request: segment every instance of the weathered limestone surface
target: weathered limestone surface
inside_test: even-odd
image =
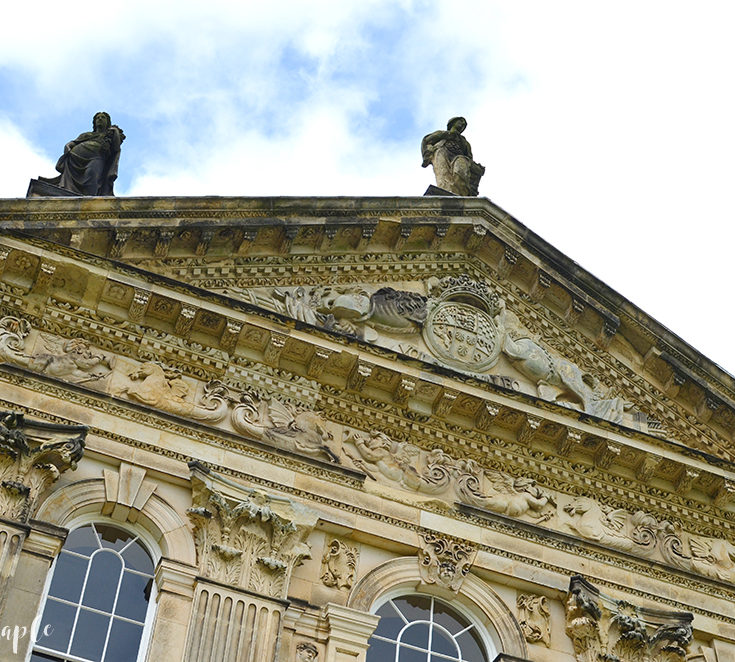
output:
[[[574,662],[602,652],[619,659],[726,661],[735,642],[734,380],[487,200],[443,197],[431,199],[61,198],[0,201],[0,409],[17,417],[0,417],[1,592],[25,621],[37,613],[48,571],[68,529],[90,520],[112,522],[138,532],[156,561],[155,611],[148,660],[237,659],[247,651],[270,661],[362,662],[377,619],[373,607],[387,595],[418,590],[462,606],[485,626],[503,661]],[[590,583],[570,586],[569,577],[577,572]],[[662,612],[680,614],[663,628]]]

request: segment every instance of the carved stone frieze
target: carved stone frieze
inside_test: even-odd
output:
[[[418,552],[419,570],[423,581],[428,584],[439,584],[455,592],[459,590],[474,561],[477,550],[473,545],[433,533],[428,532],[420,534],[422,545]]]
[[[30,369],[71,382],[81,384],[93,384],[100,385],[111,373],[115,358],[96,349],[84,338],[62,339],[46,334],[39,334],[39,338],[46,351],[34,352],[27,364]]]
[[[524,636],[529,643],[542,643],[549,648],[550,645],[550,638],[551,634],[550,621],[550,611],[549,611],[546,597],[525,593],[517,595],[516,605],[518,609],[518,613],[519,623]]]
[[[328,544],[323,555],[320,574],[322,582],[329,587],[348,590],[352,587],[355,577],[357,562],[357,548],[349,545],[338,539],[332,539]]]
[[[42,494],[61,474],[69,469],[75,469],[84,452],[87,427],[78,425],[66,425],[27,421],[21,413],[0,412],[0,517],[26,523],[34,514]]]
[[[573,643],[577,662],[685,662],[689,645],[692,639],[692,613],[670,612],[640,608],[621,600],[615,600],[603,595],[591,584],[578,575],[571,578],[566,605],[566,631]]]
[[[362,286],[327,286],[262,289],[249,295],[251,300],[256,300],[290,317],[440,363],[466,373],[519,383],[521,390],[564,406],[614,422],[641,427],[640,416],[634,420],[632,403],[611,393],[598,377],[536,339],[485,281],[463,274],[439,279],[433,277],[420,286],[426,293],[382,287]],[[362,371],[357,367],[349,387],[360,391]],[[498,370],[509,370],[514,376],[494,374]]]
[[[316,524],[317,514],[305,506],[289,499],[254,489],[245,488],[211,472],[197,463],[190,463],[193,505],[188,512],[193,525],[200,573],[210,579],[241,588],[273,598],[286,598],[292,571],[306,558],[310,558],[310,547],[306,540]]]
[[[553,514],[553,498],[531,479],[521,477],[515,478],[505,473],[482,468],[475,460],[464,458],[456,459],[439,448],[428,452],[406,441],[395,441],[382,432],[375,430],[368,434],[351,431],[346,432],[343,448],[355,465],[375,481],[443,499],[450,503],[458,501],[481,507],[491,511],[515,517],[525,516],[537,521],[547,521]]]
[[[635,512],[610,508],[589,497],[575,497],[559,508],[570,529],[582,537],[612,548],[634,554],[638,557],[661,561],[673,566],[708,577],[731,582],[735,580],[735,546],[727,540],[692,535],[684,531],[680,525],[656,517],[641,510]]]

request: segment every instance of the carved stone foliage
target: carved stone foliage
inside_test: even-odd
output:
[[[368,434],[351,431],[346,433],[343,448],[354,464],[374,480],[421,493],[441,498],[451,503],[459,501],[499,513],[515,517],[526,516],[536,521],[546,521],[554,514],[553,500],[550,494],[541,488],[531,479],[523,477],[513,477],[505,473],[484,468],[472,459],[456,459],[440,449],[427,452],[408,442],[395,442],[382,432],[375,430]]]
[[[519,594],[516,601],[519,614],[519,622],[524,635],[526,639],[529,643],[542,643],[549,648],[550,644],[550,614],[547,603],[547,597],[529,594]]]
[[[418,554],[419,570],[423,581],[428,584],[439,584],[453,591],[457,592],[460,588],[464,579],[470,570],[476,554],[476,548],[470,544],[429,532],[420,535],[422,544]]]
[[[621,600],[615,600],[603,595],[591,584],[578,575],[571,578],[566,607],[566,631],[573,643],[576,658],[578,662],[685,662],[688,648],[692,638],[692,613],[670,612],[640,608]]]
[[[349,545],[337,539],[333,539],[327,546],[323,556],[320,575],[322,581],[326,586],[341,589],[350,589],[354,583],[357,561],[357,548]]]
[[[735,580],[735,547],[728,540],[693,536],[684,531],[677,525],[667,520],[661,520],[641,510],[632,513],[623,509],[611,509],[588,497],[576,497],[561,508],[571,529],[583,538],[597,542],[603,545],[634,554],[639,557],[660,561],[688,571],[725,581],[731,582]]]
[[[193,506],[187,511],[193,525],[198,561],[201,574],[213,580],[245,589],[271,598],[285,598],[292,572],[306,558],[310,558],[310,547],[306,540],[316,524],[317,514],[297,502],[258,490],[245,488],[211,472],[196,462],[190,462]]]
[[[519,379],[524,391],[549,401],[616,423],[633,424],[633,405],[610,391],[599,378],[536,338],[506,306],[505,302],[486,283],[462,274],[441,279],[432,278],[420,286],[426,293],[382,287],[377,289],[369,286],[336,286],[263,289],[242,295],[301,321],[358,337],[425,360],[433,361],[472,374],[498,377],[498,370],[513,373],[508,379]]]
[[[0,517],[26,523],[35,513],[41,494],[67,470],[75,469],[84,452],[87,427],[77,425],[65,425],[26,421],[22,413],[0,412]]]

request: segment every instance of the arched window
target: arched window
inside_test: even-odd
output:
[[[70,533],[56,561],[30,662],[134,662],[138,659],[152,591],[154,566],[151,556],[137,536],[112,525],[95,523],[80,527]]]
[[[487,662],[495,657],[496,651],[494,646],[470,617],[434,596],[421,594],[411,594],[388,599],[375,612],[381,619],[371,639],[366,662]]]

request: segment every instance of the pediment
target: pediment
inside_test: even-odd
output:
[[[190,415],[203,397],[205,411],[223,392],[204,387],[235,372],[242,383],[265,372],[285,371],[304,386],[292,398],[313,411],[327,389],[342,390],[462,429],[484,430],[497,424],[523,437],[538,428],[550,444],[566,451],[570,437],[558,420],[567,418],[599,431],[579,448],[591,459],[615,460],[602,442],[610,429],[643,436],[647,444],[672,443],[732,461],[735,426],[731,380],[642,313],[485,199],[153,199],[28,200],[0,201],[0,217],[8,235],[0,254],[1,281],[6,296],[37,316],[33,333],[84,338],[96,348],[113,350],[116,365],[135,371],[142,362],[166,360],[168,368],[180,371],[182,380],[170,385],[180,397],[162,400],[182,403],[176,414]],[[638,452],[618,456],[633,473],[653,465],[679,485],[692,483],[679,465],[644,462]],[[38,335],[33,352],[55,355],[44,346],[63,341]],[[706,494],[717,494],[720,482],[699,482]],[[550,416],[558,421],[551,425],[536,422]]]
[[[386,498],[444,512],[457,507],[470,517],[507,516],[612,549],[716,579],[733,580],[727,545],[707,522],[729,517],[735,508],[727,385],[693,369],[683,349],[619,305],[613,311],[608,290],[594,288],[559,259],[517,239],[511,252],[511,232],[482,206],[460,210],[440,223],[428,215],[404,223],[401,216],[378,218],[356,215],[334,226],[303,207],[281,224],[240,218],[181,227],[187,218],[156,218],[149,205],[131,225],[121,210],[96,210],[97,220],[78,210],[64,219],[63,200],[55,226],[0,236],[0,354],[4,381],[103,411],[113,406],[119,417],[234,450],[241,454],[352,485]],[[661,532],[674,531],[686,555],[671,554],[663,538],[641,536],[641,521]],[[673,501],[683,514],[671,528],[668,509]],[[583,496],[593,484],[596,497]]]

